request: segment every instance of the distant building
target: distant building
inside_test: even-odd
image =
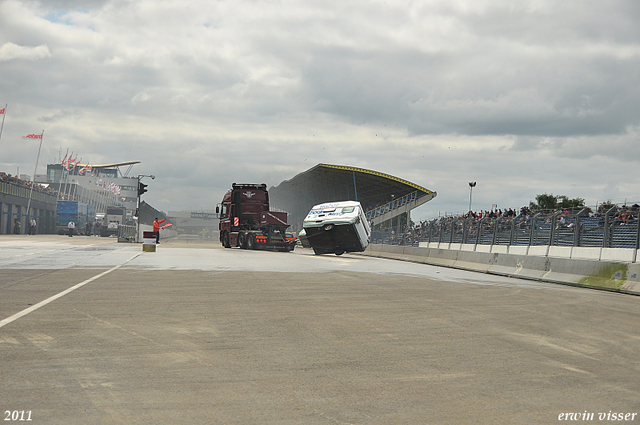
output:
[[[36,182],[47,186],[60,192],[59,199],[76,201],[95,206],[96,214],[105,214],[107,206],[124,206],[131,215],[135,212],[137,205],[137,199],[138,181],[137,176],[129,177],[128,173],[134,165],[141,161],[131,161],[127,162],[99,165],[79,164],[69,169],[62,164],[47,164],[47,175],[36,175]],[[121,172],[121,167],[129,166],[125,173]]]
[[[32,217],[37,221],[36,234],[55,232],[56,205],[57,201],[56,192],[46,187],[35,185],[32,192],[32,182],[0,171],[0,234],[24,234],[28,232],[28,223]]]
[[[190,234],[217,238],[219,218],[217,213],[212,210],[206,210],[202,211],[169,211],[167,214],[168,221],[172,223],[176,231],[180,234]]]

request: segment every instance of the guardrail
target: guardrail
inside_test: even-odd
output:
[[[417,199],[421,195],[426,193],[422,191],[415,191],[411,193],[400,198],[394,200],[383,205],[372,209],[366,212],[365,215],[368,220],[371,220],[376,217],[389,211],[393,210],[402,206],[411,201]]]
[[[123,240],[126,241],[134,242],[135,241],[136,233],[136,226],[124,225],[119,225],[118,227],[118,231],[117,236],[119,241]]]
[[[412,229],[388,229],[372,232],[372,243],[416,246],[420,242],[456,243],[482,245],[520,245],[537,246],[541,245],[556,246],[618,248],[640,249],[640,229],[637,212],[620,215],[618,207],[613,207],[601,215],[591,215],[590,210],[585,209],[574,215],[562,211],[495,218],[485,217],[481,219],[457,217],[445,217],[426,222]]]
[[[11,195],[23,198],[29,198],[31,188],[18,185],[4,181],[0,181],[0,193],[8,195]],[[32,200],[40,201],[51,204],[56,204],[57,200],[56,196],[41,192],[35,189],[34,188],[32,195]]]

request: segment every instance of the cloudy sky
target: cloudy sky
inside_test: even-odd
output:
[[[368,0],[219,0],[0,0],[0,107],[8,106],[0,147],[0,171],[32,174],[38,142],[21,138],[24,134],[45,132],[39,174],[69,149],[91,164],[141,160],[131,174],[156,174],[144,199],[159,210],[212,209],[232,182],[263,182],[273,186],[319,163],[343,164],[372,169],[401,177],[438,192],[438,196],[413,214],[419,219],[468,209],[470,180],[478,182],[473,194],[473,209],[521,207],[543,192],[584,198],[589,206],[607,200],[640,203],[640,3],[636,0],[520,0]]]

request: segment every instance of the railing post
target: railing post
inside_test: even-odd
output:
[[[486,217],[483,217],[479,222],[477,225],[477,229],[476,240],[474,250],[475,251],[480,241],[481,232],[483,228],[483,224],[486,219]]]
[[[602,247],[604,248],[611,247],[612,231],[610,221],[610,216],[613,211],[618,207],[614,206],[608,210],[605,214],[604,230],[603,237],[603,242]]]
[[[496,218],[493,222],[494,227],[493,231],[492,244],[492,248],[495,244],[496,245],[498,229],[499,225],[498,220],[500,219]]]
[[[584,216],[588,215],[588,211],[590,211],[586,208],[584,208],[576,215],[575,219],[574,238],[574,247],[579,247],[581,242],[581,236],[582,222],[581,218]]]
[[[635,219],[636,223],[636,228],[637,226],[636,232],[635,249],[633,255],[633,262],[635,263],[637,259],[637,253],[639,248],[640,250],[640,215]]]
[[[430,238],[429,242],[435,242],[434,240],[434,236],[433,234],[436,230],[436,220],[434,220],[430,223],[430,227],[431,231]]]
[[[467,218],[463,219],[463,229],[462,240],[462,244],[466,244],[467,243],[468,233],[468,226],[470,218]]]
[[[532,217],[531,222],[530,234],[529,243],[529,247],[533,245],[534,245],[535,236],[537,231],[537,219],[541,214],[542,213],[537,213]]]
[[[547,245],[551,246],[555,245],[556,226],[557,222],[557,218],[561,213],[562,215],[562,211],[558,211],[558,212],[553,213],[552,217],[550,233],[549,244]]]
[[[516,218],[518,217],[513,217],[511,220],[511,229],[509,241],[509,247],[511,247],[513,245],[515,233],[515,226]]]
[[[451,229],[450,242],[449,240],[450,246],[453,243],[455,230],[457,227],[457,223],[459,219],[454,219],[451,225]]]

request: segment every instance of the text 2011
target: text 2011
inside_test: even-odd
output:
[[[4,420],[7,421],[32,421],[31,416],[31,412],[29,409],[28,411],[22,410],[23,411],[15,410],[13,411],[7,410],[3,413],[5,414]]]

